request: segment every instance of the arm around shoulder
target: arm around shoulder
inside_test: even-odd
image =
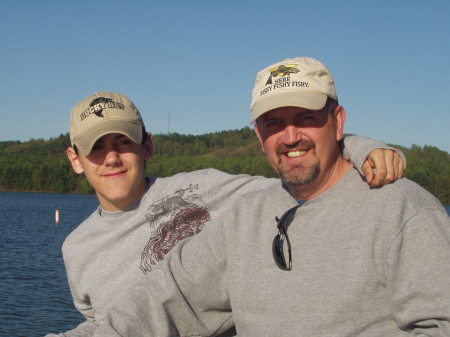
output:
[[[222,331],[223,327],[228,325],[232,318],[226,286],[226,250],[222,230],[218,223],[210,223],[198,234],[190,239],[180,242],[153,271],[150,278],[140,280],[122,293],[113,304],[105,317],[99,321],[99,329],[95,331],[94,337],[131,336],[197,336],[210,336]]]
[[[406,166],[406,158],[402,151],[387,145],[382,142],[359,136],[347,136],[342,140],[341,144],[343,148],[343,154],[344,158],[351,161],[361,174],[366,177],[367,183],[373,186],[381,186],[392,182],[402,177]]]

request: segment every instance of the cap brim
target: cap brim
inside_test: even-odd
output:
[[[108,120],[96,125],[95,125],[84,132],[82,136],[74,140],[74,145],[76,145],[80,152],[85,156],[89,155],[96,141],[107,134],[116,133],[122,134],[130,138],[134,142],[138,144],[142,142],[142,125],[135,123],[129,122],[125,122],[122,120]]]
[[[250,123],[253,123],[259,117],[267,112],[277,108],[290,106],[299,107],[311,110],[320,110],[325,106],[328,96],[322,93],[312,92],[288,92],[284,93],[277,93],[276,95],[268,96],[262,99],[259,99],[257,103],[252,107],[252,114]]]

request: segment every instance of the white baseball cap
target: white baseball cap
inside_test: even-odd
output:
[[[91,151],[93,146],[98,139],[107,134],[114,133],[124,134],[136,143],[141,143],[143,137],[142,132],[144,124],[139,111],[131,100],[126,96],[119,93],[111,92],[97,92],[85,98],[74,106],[71,112],[70,129],[70,138],[72,146],[76,145],[83,155],[87,156]]]
[[[312,110],[321,110],[325,105],[328,97],[337,101],[337,97],[332,76],[326,67],[320,62],[312,58],[304,57],[299,57],[295,58],[289,58],[271,65],[260,71],[257,75],[254,89],[252,95],[251,112],[251,123],[268,111],[281,107],[290,106],[294,106]]]

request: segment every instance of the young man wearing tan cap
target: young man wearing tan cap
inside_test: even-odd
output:
[[[240,196],[227,211],[225,216],[218,216],[198,235],[177,245],[155,269],[150,279],[130,285],[111,307],[94,336],[98,337],[127,336],[209,336],[227,322],[231,312],[238,336],[343,336],[450,336],[450,223],[448,215],[438,200],[411,180],[402,179],[378,189],[370,188],[361,176],[343,156],[339,144],[343,134],[346,112],[338,102],[331,74],[323,64],[311,58],[293,58],[271,65],[257,74],[251,109],[257,135],[268,161],[281,178],[280,183]]]
[[[111,92],[99,92],[85,98],[72,109],[70,135],[72,146],[67,149],[67,155],[75,172],[84,175],[93,187],[100,203],[99,208],[75,230],[68,237],[62,246],[70,287],[76,307],[87,320],[73,330],[66,332],[63,336],[90,336],[96,326],[96,321],[102,318],[111,302],[120,290],[138,279],[145,280],[154,267],[177,242],[200,232],[205,224],[227,208],[233,200],[247,192],[280,184],[278,180],[244,175],[231,175],[212,169],[180,174],[167,178],[146,178],[144,173],[145,161],[152,158],[152,136],[146,132],[139,110],[127,96]],[[377,166],[389,174],[392,178],[377,177],[385,182],[402,174],[403,165],[399,156],[388,151],[375,153],[381,158]],[[355,137],[349,137],[345,143],[352,149],[352,157],[361,164],[371,148],[385,145]],[[215,333],[225,331],[230,324],[224,324]],[[384,163],[384,155],[391,159]]]

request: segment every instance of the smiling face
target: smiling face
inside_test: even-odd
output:
[[[84,173],[88,181],[95,190],[100,203],[105,211],[117,211],[125,209],[133,202],[139,198],[146,190],[146,182],[144,170],[144,161],[151,158],[152,152],[152,144],[151,135],[148,134],[145,144],[136,144],[127,137],[121,134],[113,133],[104,136],[97,140],[92,150],[88,156],[78,153],[70,146],[67,150],[67,155],[72,165],[73,170],[79,174]]]
[[[345,115],[345,110],[331,101],[321,110],[309,110],[297,107],[283,107],[272,110],[259,117],[255,125],[255,130],[268,161],[273,168],[295,196],[304,199],[309,199],[319,194],[331,186],[340,178],[348,164],[341,155],[338,141],[342,138]]]

